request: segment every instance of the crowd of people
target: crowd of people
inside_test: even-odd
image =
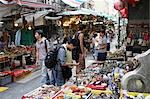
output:
[[[50,47],[48,39],[45,38],[42,30],[39,30],[35,31],[35,38],[37,39],[36,46],[36,63],[42,70],[42,83],[45,84],[50,84],[58,86],[62,86],[72,75],[72,68],[75,67],[76,67],[76,74],[78,74],[87,67],[85,65],[85,61],[86,53],[88,48],[86,48],[86,44],[89,44],[90,46],[90,51],[93,52],[95,58],[96,57],[97,62],[98,61],[104,61],[106,60],[107,52],[108,51],[110,50],[110,42],[112,41],[113,35],[113,31],[111,30],[107,31],[103,29],[102,29],[98,31],[93,30],[87,34],[89,35],[88,39],[88,43],[85,41],[84,36],[84,31],[85,27],[81,25],[80,27],[79,25],[77,32],[76,32],[71,36],[65,36],[61,45],[59,46],[62,46],[58,49],[57,58],[57,64],[51,69],[47,68],[47,66],[45,66],[45,59]],[[68,76],[63,76],[66,74]]]

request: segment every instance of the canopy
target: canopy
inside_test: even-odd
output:
[[[20,1],[18,4],[22,6],[25,6],[35,8],[50,8],[55,9],[50,5],[36,2],[22,1]]]
[[[56,14],[59,15],[90,15],[90,13],[85,12],[81,10],[77,10],[75,11],[67,11],[60,13]]]
[[[80,7],[80,5],[84,2],[89,1],[87,0],[62,0],[64,3],[72,7]]]
[[[37,26],[44,25],[43,18],[43,17],[47,15],[50,11],[45,10],[47,11],[41,11],[34,13],[36,14],[31,13],[33,14],[24,15],[26,20],[27,20],[28,23],[33,22],[33,16],[35,21],[35,26]],[[22,22],[22,18],[19,18],[19,19],[15,21],[15,23],[20,24],[24,23]]]
[[[81,8],[81,10],[87,13],[91,13],[90,14],[95,16],[99,16],[99,12],[91,9]]]
[[[11,13],[12,9],[13,9],[17,6],[16,5],[10,4],[4,5],[6,4],[0,4],[0,20],[2,20],[2,16],[3,18],[6,14]]]
[[[50,20],[58,20],[62,18],[62,16],[55,17],[45,16],[45,19]]]
[[[65,11],[61,13],[56,14],[59,15],[88,15],[101,16],[107,16],[101,13],[103,12],[99,12],[91,9],[82,8],[80,9],[79,9],[75,11]]]

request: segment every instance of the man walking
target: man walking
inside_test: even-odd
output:
[[[49,82],[48,70],[46,66],[45,65],[44,61],[48,51],[49,51],[49,42],[44,36],[44,34],[42,30],[36,30],[35,33],[35,38],[37,39],[36,46],[36,64],[40,67],[38,68],[42,68],[42,83],[44,84],[48,84]]]

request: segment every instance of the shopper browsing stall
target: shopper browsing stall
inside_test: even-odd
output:
[[[71,66],[77,66],[80,64],[76,63],[78,64],[71,63],[67,63],[67,50],[72,50],[75,46],[75,41],[73,40],[68,41],[66,44],[62,44],[59,48],[57,56],[58,63],[56,64],[54,68],[52,68],[51,80],[51,84],[58,86],[63,86],[61,85],[65,84],[66,79],[69,79],[67,78],[66,77],[66,76],[71,77],[72,75],[65,73],[69,71],[70,71],[68,67]]]
[[[84,33],[83,32],[85,28],[85,26],[81,25],[80,24],[79,29],[77,33],[76,32],[73,38],[73,39],[77,41],[76,42],[77,47],[73,50],[73,59],[77,61],[75,62],[79,62],[80,64],[79,68],[78,66],[77,69],[77,73],[81,72],[81,70],[85,69],[85,48]]]
[[[107,54],[107,40],[105,35],[105,31],[103,30],[101,30],[98,37],[96,38],[98,38],[97,41],[98,42],[97,49],[98,53],[97,60],[100,61],[105,61]]]
[[[35,35],[36,40],[37,38],[36,47],[36,65],[38,65],[40,69],[41,67],[42,69],[42,83],[47,84],[49,83],[48,69],[47,68],[45,65],[44,60],[46,56],[48,51],[49,51],[49,46],[50,48],[49,43],[49,42],[44,36],[44,34],[42,30],[36,30]]]

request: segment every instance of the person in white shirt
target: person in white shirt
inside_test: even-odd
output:
[[[97,60],[100,61],[105,61],[106,60],[107,52],[107,40],[105,35],[105,31],[103,30],[102,29],[99,33],[99,36],[97,37],[99,37],[97,49],[98,51]]]
[[[35,33],[35,38],[37,39],[36,46],[36,65],[40,67],[38,68],[42,68],[42,72],[41,76],[42,74],[42,79],[41,83],[43,84],[47,84],[50,83],[48,74],[48,70],[46,66],[45,65],[44,61],[46,57],[48,50],[49,52],[49,46],[50,48],[49,42],[44,36],[44,34],[42,30],[36,30]]]

